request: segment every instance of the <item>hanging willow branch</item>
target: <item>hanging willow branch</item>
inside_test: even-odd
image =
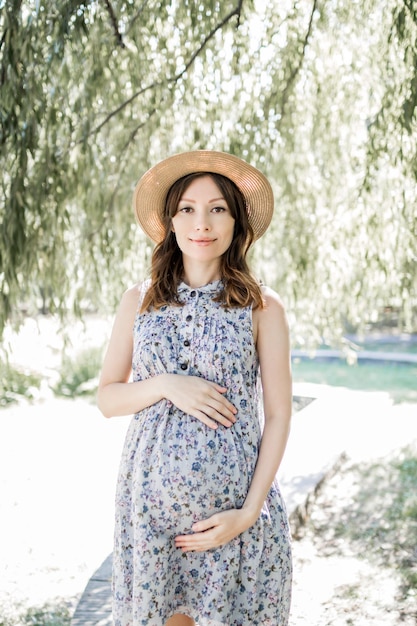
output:
[[[282,117],[284,116],[286,107],[292,87],[302,67],[305,56],[306,49],[310,38],[312,33],[314,15],[315,15],[317,8],[317,0],[314,0],[312,9],[310,15],[309,22],[306,34],[303,40],[302,51],[298,58],[297,62],[295,66],[291,72],[286,84],[282,92]]]
[[[124,48],[126,47],[121,34],[118,27],[118,21],[111,3],[110,0],[105,0],[105,4],[110,18],[111,23],[117,43],[120,47]]]
[[[112,111],[96,126],[87,134],[87,137],[97,134],[112,118],[116,116],[134,101],[145,93],[156,88],[178,82],[181,79],[194,63],[196,59],[202,52],[218,31],[222,29],[229,21],[235,17],[240,20],[242,6],[244,0],[239,0],[238,5],[206,35],[202,42],[193,53],[180,72],[174,76],[166,78],[164,81],[155,81],[144,87],[136,92]],[[82,143],[86,140],[84,138],[77,143]]]

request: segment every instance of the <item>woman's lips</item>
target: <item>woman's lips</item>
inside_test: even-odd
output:
[[[198,245],[205,246],[209,245],[215,241],[215,239],[191,239],[192,242]]]

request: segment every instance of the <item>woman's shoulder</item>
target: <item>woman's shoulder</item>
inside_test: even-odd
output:
[[[282,300],[280,296],[276,291],[269,287],[265,285],[261,285],[261,290],[263,298],[265,303],[265,308],[262,310],[268,310],[270,307],[274,310],[279,310],[284,311],[284,305]]]
[[[124,292],[122,297],[121,306],[127,309],[134,309],[135,311],[139,308],[144,296],[149,288],[150,284],[150,279],[135,284],[131,286]]]
[[[274,328],[284,330],[287,328],[287,322],[285,308],[282,300],[278,293],[268,286],[262,285],[261,288],[264,304],[263,308],[257,307],[253,312],[253,318],[256,334],[264,328],[265,332],[269,332]]]

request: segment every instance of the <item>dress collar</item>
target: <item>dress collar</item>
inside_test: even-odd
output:
[[[178,293],[189,293],[192,291],[197,291],[200,293],[213,293],[218,292],[222,284],[221,278],[207,284],[196,288],[192,288],[183,281],[179,284],[178,289]]]

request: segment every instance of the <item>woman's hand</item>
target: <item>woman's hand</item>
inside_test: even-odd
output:
[[[163,382],[164,396],[183,412],[193,416],[212,429],[216,429],[219,423],[227,427],[231,427],[236,421],[236,417],[237,409],[223,395],[228,389],[215,383],[196,376],[192,376],[168,374]]]
[[[181,548],[183,552],[191,551],[200,552],[219,547],[227,543],[252,526],[257,518],[251,513],[244,508],[240,509],[231,509],[217,513],[205,520],[199,521],[192,526],[192,534],[176,536],[175,541],[176,548]]]

